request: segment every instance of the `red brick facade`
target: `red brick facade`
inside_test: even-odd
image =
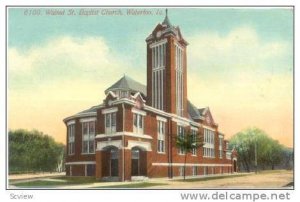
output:
[[[120,92],[120,87],[113,87],[109,90],[103,103],[65,119],[64,121],[67,127],[67,148],[69,152],[70,142],[74,141],[75,154],[68,154],[66,158],[66,174],[74,176],[86,176],[91,175],[103,180],[116,180],[120,181],[131,180],[136,176],[155,177],[174,177],[182,175],[185,155],[179,154],[176,145],[177,127],[182,126],[188,132],[191,128],[197,130],[199,135],[204,139],[204,130],[210,130],[214,137],[211,147],[215,154],[209,157],[204,157],[204,151],[203,147],[197,149],[196,155],[187,154],[186,165],[186,175],[204,175],[237,172],[236,160],[237,156],[236,152],[229,152],[225,140],[222,141],[222,154],[220,159],[219,152],[219,136],[223,137],[218,130],[218,126],[214,121],[209,109],[198,109],[189,104],[187,97],[187,53],[186,49],[187,43],[183,38],[178,27],[172,27],[166,19],[163,23],[158,25],[146,40],[147,44],[147,85],[145,92],[141,92],[132,87],[124,88]],[[165,72],[162,86],[164,111],[152,107],[152,81],[152,53],[151,44],[156,43],[165,38],[166,48]],[[183,48],[183,112],[182,116],[176,115],[176,104],[175,53],[175,42]],[[158,120],[164,125],[163,136],[163,152],[158,151],[159,126]],[[74,140],[69,139],[70,134],[69,125],[75,125]],[[82,126],[87,122],[95,122],[95,129]],[[90,152],[83,152],[88,146]],[[195,111],[196,115],[190,111],[190,107]],[[163,33],[156,38],[158,32]],[[90,141],[85,145],[84,141]],[[91,150],[94,145],[95,151]]]

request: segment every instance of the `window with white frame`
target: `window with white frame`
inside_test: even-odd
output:
[[[129,92],[127,91],[122,90],[118,90],[114,92],[118,97],[119,98],[123,98],[128,97]]]
[[[73,155],[75,152],[75,124],[72,124],[68,125],[67,129],[68,131],[68,155]]]
[[[105,116],[105,133],[108,134],[112,134],[116,132],[116,112],[111,112],[113,113],[106,113]]]
[[[164,110],[164,90],[163,86],[165,80],[165,76],[166,56],[166,46],[167,40],[163,41],[151,46],[152,52],[152,106],[158,109]]]
[[[165,122],[160,120],[157,120],[157,135],[158,133],[157,151],[160,153],[164,153],[165,151]]]
[[[204,169],[204,175],[208,175],[208,166],[205,166]]]
[[[192,169],[192,175],[195,176],[197,175],[197,166],[193,166]]]
[[[219,136],[219,158],[222,159],[223,157],[223,137]]]
[[[209,158],[215,158],[215,137],[214,139],[215,134],[214,131],[210,130],[211,129],[204,128],[204,141],[203,152],[203,156]]]
[[[185,167],[181,166],[179,168],[179,176],[183,176],[184,174],[184,168]]]
[[[197,144],[197,141],[196,143],[197,139],[197,130],[193,129],[191,131],[192,139],[194,144]],[[192,151],[192,155],[196,156],[197,154],[197,148],[193,148]]]
[[[184,139],[185,138],[185,134],[184,127],[182,126],[177,126],[177,133],[178,137]],[[184,147],[180,147],[178,150],[178,154],[185,154],[185,150]]]
[[[82,122],[82,153],[85,154],[94,153],[95,151],[95,121],[90,121],[88,122]]]
[[[183,50],[180,46],[176,44],[175,47],[175,56],[176,64],[175,62],[176,80],[176,111],[177,115],[182,116],[183,116],[183,91],[184,87],[183,86],[184,84],[183,79],[184,81],[183,68]]]
[[[227,151],[226,154],[226,159],[231,159],[231,154],[233,154],[229,151]]]
[[[215,174],[215,167],[211,167],[211,174]]]
[[[137,113],[133,113],[133,132],[137,134],[143,134],[144,132],[144,119],[143,115]]]

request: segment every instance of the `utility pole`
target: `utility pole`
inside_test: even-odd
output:
[[[257,146],[256,137],[255,140],[255,172],[257,175]]]

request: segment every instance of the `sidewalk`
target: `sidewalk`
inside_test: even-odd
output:
[[[278,171],[266,172],[261,172],[257,174],[253,173],[240,173],[217,175],[195,176],[188,176],[184,182],[183,177],[176,177],[172,179],[166,178],[152,178],[144,180],[137,181],[115,182],[100,182],[100,181],[77,184],[59,184],[55,185],[55,183],[50,187],[44,187],[50,189],[119,189],[117,188],[125,189],[129,188],[136,189],[143,189],[144,185],[151,189],[198,189],[223,188],[227,189],[234,188],[243,188],[247,189],[268,188],[276,189],[280,188],[287,189],[291,189],[294,185],[286,186],[293,183],[293,171],[279,170]],[[49,175],[49,174],[24,175],[20,176],[13,176],[18,181],[33,181],[41,178],[45,181],[60,182],[60,179],[51,179],[51,177],[65,175],[61,173],[53,173]],[[18,188],[13,184],[11,184],[10,188]],[[34,178],[28,178],[29,176]]]
[[[109,186],[128,185],[136,184],[145,182],[148,183],[163,183],[168,184],[163,186],[164,187],[168,187],[168,186],[185,184],[188,182],[180,181],[177,180],[183,180],[183,177],[175,177],[171,179],[169,178],[151,178],[146,180],[136,181],[115,182],[98,182],[90,184],[78,185],[73,185],[61,186],[58,188],[65,189],[88,189],[99,188],[104,187],[104,189]],[[232,174],[226,174],[210,175],[202,176],[204,175],[194,176],[187,176],[186,179],[207,179],[217,177],[221,177],[232,176],[232,177],[244,175],[249,175],[249,173],[236,173]],[[156,186],[152,188],[155,188],[159,186]]]

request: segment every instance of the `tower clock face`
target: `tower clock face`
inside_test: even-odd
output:
[[[156,34],[157,39],[158,38],[161,37],[161,33],[162,35],[161,31],[158,31]]]

